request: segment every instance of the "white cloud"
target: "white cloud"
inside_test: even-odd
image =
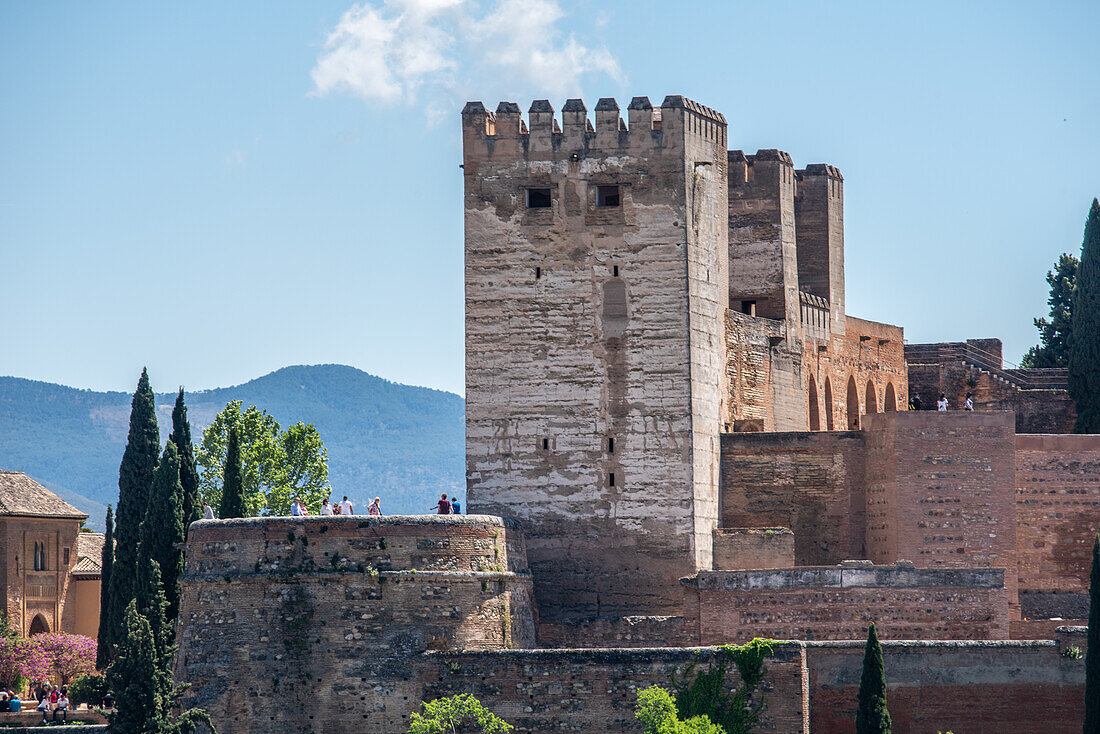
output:
[[[360,3],[347,10],[329,36],[312,72],[315,94],[350,93],[372,103],[392,104],[417,102],[425,95],[429,117],[436,117],[441,109],[451,108],[465,96],[518,99],[528,96],[559,98],[580,95],[582,77],[604,76],[622,84],[624,76],[614,56],[604,47],[592,47],[559,29],[565,14],[556,0],[493,0],[491,7],[476,0],[386,0],[383,4]]]

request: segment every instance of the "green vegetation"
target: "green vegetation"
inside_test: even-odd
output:
[[[513,731],[514,727],[490,712],[472,694],[460,694],[422,703],[420,712],[412,713],[408,734],[506,734]]]
[[[1040,335],[1040,344],[1029,349],[1021,359],[1020,366],[1026,368],[1065,368],[1068,363],[1068,347],[1072,330],[1073,294],[1079,263],[1077,258],[1069,254],[1062,254],[1052,270],[1047,272],[1046,279],[1050,287],[1048,302],[1050,307],[1049,318],[1034,319],[1034,324]]]
[[[224,519],[245,517],[247,513],[243,485],[240,444],[238,436],[238,427],[234,425],[229,427],[227,447],[223,469],[223,482],[218,517]]]
[[[653,685],[638,692],[638,702],[635,710],[636,718],[642,723],[644,734],[728,734],[725,730],[715,724],[705,715],[698,715],[684,721],[680,719],[676,703],[671,694],[663,688]]]
[[[700,670],[693,664],[687,666],[672,680],[678,717],[686,721],[703,715],[726,734],[747,734],[755,727],[764,704],[763,695],[754,703],[752,698],[766,670],[763,664],[765,658],[774,651],[774,640],[756,638],[741,646],[721,646],[718,650],[717,662],[708,669]],[[742,685],[734,691],[725,679],[731,660],[740,672]]]
[[[227,464],[231,429],[236,429],[240,443],[241,470],[246,511],[242,516],[273,515],[288,515],[293,498],[298,495],[313,512],[319,511],[321,501],[332,492],[328,482],[327,452],[315,427],[299,422],[284,431],[273,417],[254,406],[242,410],[242,401],[230,401],[204,432],[198,452],[197,463],[201,470],[200,488],[204,499],[212,505],[221,502],[221,477]]]
[[[153,560],[159,569],[167,602],[166,618],[173,622],[178,617],[179,601],[179,578],[182,573],[184,563],[182,545],[185,541],[183,514],[184,491],[180,479],[180,461],[175,444],[168,440],[154,476],[148,508],[140,530],[140,558]]]
[[[1100,598],[1100,534],[1094,537],[1089,593],[1090,603],[1087,638],[1087,649],[1085,655],[1086,678],[1085,683],[1085,699],[1084,734],[1100,734],[1100,651]]]
[[[90,707],[97,708],[101,706],[102,702],[108,691],[107,681],[105,676],[98,674],[85,674],[75,678],[69,686],[70,703],[74,708],[82,704],[86,704]]]
[[[114,541],[112,508],[108,504],[106,519],[106,529],[101,559],[101,608],[97,637],[97,645],[96,668],[102,670],[109,664],[114,640],[113,634],[117,626],[108,614],[112,608],[109,599],[110,581],[113,570],[114,552]]]
[[[1100,433],[1100,203],[1094,198],[1086,222],[1082,250],[1073,297],[1072,336],[1069,347],[1069,392],[1076,405],[1077,417],[1074,429],[1076,433]]]
[[[108,593],[108,606],[106,614],[112,627],[108,638],[114,642],[120,641],[123,634],[123,610],[133,595],[137,564],[137,548],[139,541],[139,528],[149,505],[151,486],[160,455],[158,430],[155,412],[155,399],[150,386],[147,370],[143,369],[131,406],[129,436],[119,471],[119,492],[115,531],[116,549]]]
[[[202,516],[202,502],[199,490],[199,477],[196,466],[189,422],[187,418],[187,410],[184,399],[184,391],[181,387],[177,396],[172,415],[173,430],[168,439],[177,447],[180,461],[180,481],[183,491],[182,521],[185,533],[190,524]]]
[[[385,514],[424,512],[444,491],[461,496],[465,486],[464,404],[460,396],[441,391],[396,384],[344,365],[290,366],[241,385],[186,394],[186,404],[196,452],[203,427],[232,399],[263,408],[284,426],[301,421],[315,426],[325,442],[333,496],[349,495],[359,510],[375,496],[382,496]],[[106,504],[117,502],[119,458],[125,446],[131,394],[88,391],[13,377],[0,377],[0,446],[4,447],[5,465],[20,468],[93,517],[89,525],[102,532]],[[177,391],[156,394],[158,405],[171,406],[178,398]],[[157,443],[158,452],[169,437],[167,428]],[[182,472],[182,444],[173,438],[181,454],[181,480],[187,488]]]
[[[891,718],[887,708],[885,671],[882,652],[875,625],[870,623],[863,662],[863,667],[858,696],[858,707],[856,719],[856,734],[891,734]]]

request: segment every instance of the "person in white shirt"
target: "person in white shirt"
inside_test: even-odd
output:
[[[306,512],[304,508],[301,504],[299,498],[294,498],[291,507],[291,516],[298,517],[305,516]]]
[[[974,411],[974,403],[972,397],[972,393],[968,392],[965,399],[964,408],[967,411]]]
[[[202,519],[207,520],[211,519],[215,519],[214,513],[210,505],[205,502],[203,504],[203,514]]]
[[[333,515],[333,509],[328,498],[325,498],[322,503],[320,510],[320,515],[325,516],[329,516]]]
[[[344,496],[342,501],[339,503],[340,511],[340,515],[350,515],[354,514],[353,507],[352,503],[349,501],[347,496]]]
[[[941,393],[937,402],[937,411],[944,412],[948,411],[948,401],[945,394]]]

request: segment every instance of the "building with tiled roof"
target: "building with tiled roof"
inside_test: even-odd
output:
[[[7,613],[12,627],[25,636],[43,632],[62,631],[95,637],[98,629],[102,547],[105,539],[102,534],[81,532],[81,526],[88,516],[22,472],[0,471],[0,588],[4,589]]]

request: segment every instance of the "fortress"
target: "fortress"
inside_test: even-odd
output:
[[[568,100],[559,119],[547,101],[535,101],[524,120],[517,104],[467,104],[462,113],[465,194],[467,459],[468,517],[323,518],[199,521],[189,531],[176,677],[192,684],[187,703],[206,707],[225,731],[404,732],[419,700],[470,691],[521,731],[638,732],[632,711],[637,690],[713,653],[695,648],[765,637],[787,640],[767,662],[763,732],[852,732],[865,626],[875,620],[885,643],[891,709],[898,731],[1066,732],[1079,731],[1085,667],[1073,652],[1082,646],[1091,537],[1100,527],[1100,436],[1062,435],[1073,419],[1061,372],[1004,369],[997,340],[906,346],[902,328],[848,316],[844,308],[843,177],[831,164],[796,168],[783,150],[729,151],[725,117],[684,97],[670,96],[658,107],[636,96],[623,114],[614,99],[600,99],[591,120],[582,100]],[[965,391],[976,394],[977,412],[908,411],[910,397]]]

